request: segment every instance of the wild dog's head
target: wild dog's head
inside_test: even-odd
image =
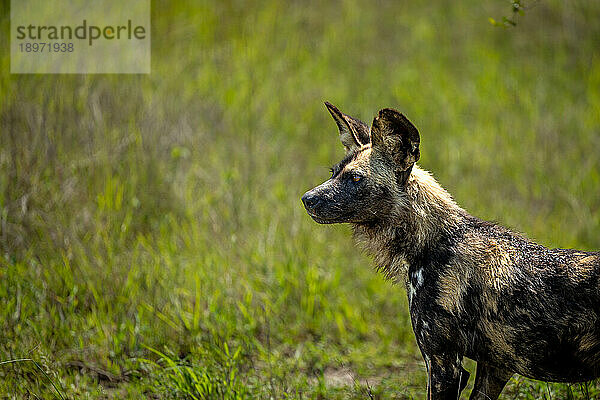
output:
[[[339,129],[340,139],[346,150],[345,158],[332,168],[332,175],[330,179],[305,193],[301,199],[309,215],[318,223],[341,223],[345,222],[361,224],[381,222],[393,214],[405,190],[413,166],[420,156],[419,146],[420,138],[417,129],[404,115],[395,110],[387,108],[379,111],[370,128],[363,122],[343,113],[334,106],[326,102],[326,106],[333,117]]]

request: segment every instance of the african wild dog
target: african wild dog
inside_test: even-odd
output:
[[[325,104],[337,124],[346,155],[334,168],[330,179],[304,194],[302,200],[310,216],[318,223],[351,223],[357,240],[374,258],[378,269],[393,281],[403,281],[406,286],[413,329],[428,370],[428,399],[457,399],[467,383],[470,374],[461,366],[463,356],[477,361],[477,373],[471,399],[497,399],[506,383],[514,373],[546,381],[578,382],[600,377],[600,254],[566,249],[548,249],[498,225],[478,219],[459,207],[430,174],[415,165],[420,156],[418,131],[404,115],[392,109],[380,110],[370,129],[366,124],[341,112],[330,103]]]

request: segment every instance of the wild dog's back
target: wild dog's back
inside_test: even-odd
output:
[[[459,253],[465,255],[471,254],[473,260],[480,259],[471,280],[465,282],[468,294],[463,297],[463,315],[458,317],[464,322],[468,321],[465,355],[476,360],[485,359],[532,378],[555,381],[579,381],[596,378],[600,369],[600,254],[566,249],[549,249],[534,243],[502,227],[469,217],[470,232],[476,239],[466,239],[465,245],[487,254],[477,257],[472,250]],[[469,339],[469,331],[474,333]]]

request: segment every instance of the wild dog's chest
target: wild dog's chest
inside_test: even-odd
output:
[[[429,271],[426,267],[418,266],[409,266],[405,282],[412,324],[415,335],[421,349],[428,353],[440,349],[448,349],[448,346],[457,346],[460,338],[461,324],[457,314],[452,313],[452,309],[460,309],[460,300],[453,291],[454,287],[444,289],[444,282],[440,282],[440,274],[435,271]]]
[[[465,286],[465,282],[461,282],[462,278],[458,274],[451,271],[441,273],[439,270],[433,270],[423,266],[418,266],[409,265],[407,269],[407,273],[405,281],[406,289],[411,313],[419,314],[438,313],[452,314],[454,310],[458,310],[461,306],[462,296],[462,290]]]

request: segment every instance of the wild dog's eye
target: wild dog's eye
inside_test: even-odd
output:
[[[359,182],[362,178],[363,177],[357,174],[353,174],[351,177],[352,181],[355,182]]]

